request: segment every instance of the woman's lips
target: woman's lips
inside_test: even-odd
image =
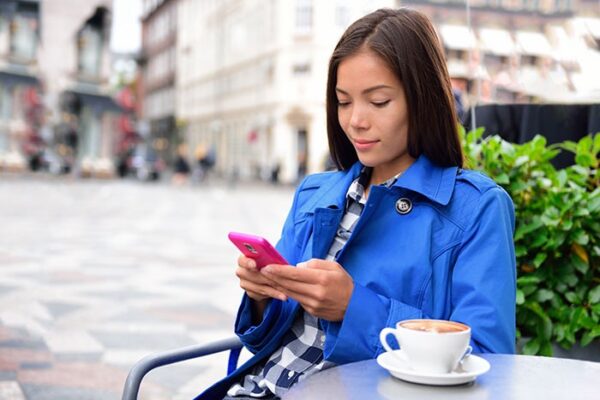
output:
[[[376,145],[379,141],[377,140],[354,140],[354,145],[357,150],[361,151],[365,151],[370,149]]]

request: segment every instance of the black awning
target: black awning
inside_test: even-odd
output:
[[[586,135],[600,133],[600,104],[490,104],[475,107],[476,122],[478,127],[484,127],[486,135],[497,134],[507,141],[520,144],[532,140],[537,133],[547,138],[549,144],[559,143],[568,140],[577,142]],[[553,159],[553,164],[558,168],[563,168],[573,163],[573,156],[567,152],[563,152]],[[467,130],[471,129],[472,116],[470,109],[465,119],[464,125]]]
[[[15,86],[20,85],[35,86],[39,85],[39,79],[35,76],[4,71],[0,71],[0,83],[1,83],[7,86]]]
[[[68,94],[76,96],[81,105],[82,106],[92,108],[96,113],[115,112],[123,112],[124,110],[117,104],[113,98],[107,95],[86,93],[81,92],[77,91],[67,91]]]

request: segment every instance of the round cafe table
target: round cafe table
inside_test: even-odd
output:
[[[480,376],[473,382],[457,386],[429,386],[405,382],[391,376],[389,372],[377,364],[376,360],[369,360],[343,365],[320,372],[295,385],[282,399],[289,400],[323,399],[400,400],[434,400],[439,399],[484,400],[549,400],[558,399],[581,400],[600,400],[600,363],[559,358],[517,355],[479,354],[477,355],[488,360],[491,366],[488,372]]]

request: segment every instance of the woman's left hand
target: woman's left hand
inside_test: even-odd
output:
[[[295,267],[291,266],[275,265],[266,267],[260,270],[268,279],[275,283],[274,288],[299,302],[306,311],[315,316],[330,321],[339,321],[343,319],[347,307],[354,288],[354,284],[352,278],[337,262],[318,259],[312,259],[307,262],[300,263]]]

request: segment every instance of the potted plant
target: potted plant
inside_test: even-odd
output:
[[[568,141],[548,146],[545,137],[539,136],[524,144],[511,144],[496,136],[483,137],[483,128],[468,133],[462,132],[463,144],[470,168],[483,171],[505,189],[514,200],[516,219],[515,242],[517,265],[517,332],[524,354],[554,355],[556,350],[587,346],[594,341],[595,348],[600,349],[600,251],[600,172],[598,156],[600,151],[600,135],[586,136],[576,143]],[[563,150],[574,154],[574,164],[558,171],[551,162]]]

